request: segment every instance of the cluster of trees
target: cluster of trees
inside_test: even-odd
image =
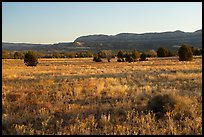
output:
[[[24,59],[24,62],[26,66],[36,66],[38,63],[39,53],[31,51],[23,52],[9,52],[5,50],[2,50],[2,59]]]
[[[140,53],[138,51],[134,50],[131,52],[125,52],[121,50],[120,50],[117,55],[117,59],[118,57],[117,61],[120,62],[133,62],[137,61],[140,57]]]
[[[51,54],[43,54],[45,55],[41,54],[41,58],[81,58],[92,57],[93,55],[94,54],[90,51],[86,51],[74,52],[68,52],[60,53],[56,51]]]
[[[139,60],[140,61],[146,61],[147,59],[146,58],[148,54],[146,53],[141,53],[135,50],[134,50],[131,52],[125,52],[121,50],[120,50],[117,55],[117,59],[118,57],[117,61],[120,62],[135,62]]]
[[[140,58],[139,54],[142,54],[135,50],[131,52],[123,51],[114,52],[110,50],[103,50],[99,52],[95,54],[94,54],[90,51],[71,52],[64,52],[62,53],[55,51],[53,53],[47,54],[36,52],[39,58],[79,58],[94,57],[94,60],[98,58],[98,60],[101,60],[103,58],[107,58],[109,62],[112,59],[110,58],[118,57],[118,62],[131,61],[129,62],[135,61],[139,58]],[[143,52],[143,55],[144,53],[146,57],[169,57],[178,55],[178,50],[176,51],[170,51],[168,48],[160,47],[157,51],[153,50],[151,50]],[[12,51],[2,50],[2,59],[23,59],[27,51],[17,51],[19,52]],[[194,56],[201,55],[202,55],[202,49],[198,48],[195,48],[189,45],[186,45],[190,47]]]
[[[193,49],[195,48],[191,46],[191,47],[193,54],[193,55],[197,56],[198,55],[202,55],[202,48],[197,48]]]
[[[179,61],[191,61],[193,58],[193,54],[194,56],[201,55],[202,55],[202,49],[197,48],[195,49],[190,45],[184,44],[183,43],[179,49],[178,48],[178,53],[176,54],[171,52],[169,49],[165,48],[162,47],[157,50],[157,56],[160,57],[167,57],[174,56],[178,54],[179,58]]]
[[[157,50],[157,56],[160,57],[170,57],[174,56],[179,55],[178,51],[171,51],[167,48],[161,47]],[[198,48],[194,48],[193,46],[185,44],[182,44],[181,47],[185,45],[186,46],[192,51],[192,55],[196,56],[201,55],[202,55],[202,49]]]
[[[106,58],[109,63],[113,57],[114,58],[117,57],[118,58],[117,61],[120,62],[134,62],[139,60],[140,61],[146,61],[147,54],[143,53],[142,54],[139,52],[135,50],[131,51],[132,52],[123,51],[121,50],[116,53],[114,53],[110,50],[104,50],[100,51],[98,53],[94,54],[93,59],[93,61],[97,62],[101,62],[102,60],[102,58]]]
[[[160,57],[171,57],[176,55],[176,53],[169,50],[168,48],[160,47],[157,51],[157,56]]]
[[[183,44],[177,51],[171,51],[167,48],[161,47],[157,50],[157,52],[153,50],[148,51],[141,53],[135,50],[131,51],[133,52],[121,51],[123,50],[118,51],[117,55],[115,56],[119,59],[116,60],[119,62],[134,62],[138,60],[140,61],[144,61],[148,60],[145,58],[150,57],[170,57],[178,55],[180,61],[189,61],[193,59],[193,55],[197,56],[198,55],[202,55],[202,49],[197,48],[195,49],[190,45]],[[111,58],[108,58],[107,53],[103,51],[101,51],[94,55],[93,61],[100,62],[101,62],[103,57],[108,59],[108,61],[109,63]],[[113,56],[114,58],[114,55]]]
[[[62,53],[55,51],[53,53],[47,54],[42,53],[38,52],[35,52],[36,55],[40,58],[81,58],[92,57],[93,55],[94,54],[90,51],[86,51],[74,52],[66,52]],[[27,51],[16,51],[18,52],[10,51],[10,52],[6,50],[2,50],[2,59],[24,59],[25,53],[26,55]]]
[[[10,51],[10,52],[6,50],[2,50],[2,59],[24,59],[25,55],[27,52],[28,51],[17,51],[19,52]],[[41,57],[41,54],[37,52],[35,52],[36,56]]]
[[[10,52],[6,50],[2,50],[2,59],[14,59],[14,57],[17,57],[17,53],[18,54],[17,52],[15,56],[14,55],[15,53],[14,52]],[[23,54],[22,53],[22,55],[23,55]]]
[[[93,55],[93,61],[100,62],[102,61],[102,58],[106,58],[109,63],[113,57],[114,59],[115,57],[115,56],[113,52],[114,51],[108,50],[103,50],[101,51],[100,51],[97,53]]]

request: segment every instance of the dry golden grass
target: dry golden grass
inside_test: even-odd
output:
[[[194,58],[194,61],[181,62],[177,60],[179,59],[175,58],[153,58],[148,61],[131,63],[123,62],[116,62],[116,59],[109,62],[105,61],[98,63],[92,61],[92,58],[78,59],[40,59],[37,67],[28,67],[24,65],[23,60],[18,60],[6,59],[2,60],[2,134],[63,134],[67,135],[74,134],[91,134],[95,135],[102,134],[115,134],[119,135],[138,134],[146,135],[161,134],[165,135],[170,134],[178,135],[191,134],[202,134],[202,58]],[[155,95],[170,95],[177,101],[175,107],[167,112],[161,117],[157,118],[156,113],[148,110],[148,103]]]

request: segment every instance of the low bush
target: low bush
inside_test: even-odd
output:
[[[14,55],[14,59],[23,59],[24,57],[24,55],[23,54],[19,52],[15,52]]]
[[[102,60],[99,56],[99,54],[94,54],[93,59],[93,61],[98,62],[102,62]]]
[[[186,45],[182,45],[179,49],[178,53],[179,55],[179,61],[189,61],[193,60],[193,52],[191,47]]]
[[[146,54],[142,53],[140,56],[139,62],[140,61],[147,61],[146,56]]]
[[[98,62],[102,62],[102,59],[100,58],[98,58],[94,61]]]
[[[190,108],[187,107],[192,105],[189,102],[189,100],[185,100],[187,99],[183,97],[178,95],[168,94],[164,94],[162,95],[156,95],[154,96],[148,101],[147,108],[148,111],[151,111],[156,114],[154,115],[158,118],[161,118],[165,116],[167,112],[171,112],[174,113],[174,119],[179,120],[182,116],[183,118],[187,117],[191,117],[192,113],[191,114]]]
[[[157,52],[157,56],[160,57],[167,57],[169,53],[169,49],[162,47],[158,49]]]
[[[165,94],[163,95],[157,95],[153,97],[151,97],[153,98],[149,100],[147,108],[149,109],[147,110],[153,111],[155,113],[162,115],[168,111],[173,110],[174,107],[176,103],[176,101],[171,95]]]
[[[37,66],[38,62],[38,57],[33,51],[29,51],[25,54],[24,58],[24,62],[26,66]]]

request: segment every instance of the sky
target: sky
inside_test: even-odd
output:
[[[193,32],[202,28],[202,2],[2,2],[2,42],[16,42],[50,44],[62,42],[72,42],[77,38],[81,36],[97,34],[115,35],[119,33],[137,33],[160,32],[180,30],[186,32]]]

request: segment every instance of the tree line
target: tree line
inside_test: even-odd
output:
[[[33,51],[38,57],[39,58],[83,58],[92,57],[93,55],[94,54],[90,51],[86,51],[74,52],[66,52],[62,53],[55,51],[52,53],[47,54],[38,52],[37,51]],[[2,50],[2,59],[24,59],[25,54],[29,51],[12,51]]]
[[[148,61],[147,57],[166,57],[179,56],[179,60],[182,61],[189,61],[193,59],[193,55],[202,55],[202,49],[197,48],[193,48],[195,47],[188,45],[184,44],[177,50],[179,51],[171,51],[167,48],[161,47],[156,51],[152,50],[144,52],[140,52],[135,49],[131,51],[125,51],[119,50],[118,52],[114,52],[110,50],[106,50],[98,51],[100,52],[94,54],[90,51],[82,51],[74,53],[68,53],[70,52],[64,53],[60,53],[56,52],[56,51],[51,54],[44,54],[37,52],[32,51],[14,52],[9,52],[5,50],[2,50],[2,59],[24,59],[24,61],[25,65],[30,66],[36,66],[38,63],[38,58],[82,58],[93,57],[93,61],[98,62],[102,62],[102,58],[106,58],[109,63],[113,57],[114,58],[117,57],[117,62],[129,62],[144,61]]]
[[[144,57],[144,55],[147,57],[169,57],[176,56],[178,55],[178,51],[172,51],[167,48],[161,47],[156,50],[158,51],[152,50],[141,52],[135,50],[137,49],[135,49],[131,52],[119,50],[120,51],[102,50],[97,53],[94,53],[91,51],[70,52],[66,52],[62,53],[55,51],[52,53],[47,54],[34,51],[38,57],[39,58],[83,58],[92,57],[94,58],[94,62],[98,57],[100,61],[100,58],[108,58],[108,60],[109,62],[111,58],[119,57],[118,62],[124,62],[126,57],[127,62],[129,60],[133,60],[131,61],[138,59],[139,54],[143,54]],[[12,51],[2,50],[2,59],[24,59],[24,57],[27,52],[28,51]],[[201,55],[202,55],[202,48],[195,48],[192,46],[187,45],[191,48],[194,56]]]

